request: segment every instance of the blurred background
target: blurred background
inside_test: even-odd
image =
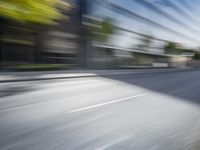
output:
[[[198,21],[200,1],[196,0],[187,1],[171,0],[77,0],[0,0],[0,58],[1,70],[17,71],[26,70],[49,70],[72,69],[104,69],[157,68],[168,68],[170,67],[177,68],[198,67],[200,57],[199,50],[199,19]]]
[[[0,150],[200,150],[200,43],[200,0],[0,0]]]

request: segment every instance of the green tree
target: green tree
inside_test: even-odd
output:
[[[178,47],[177,43],[171,42],[167,42],[165,46],[164,47],[165,53],[170,54],[180,54],[181,51]]]
[[[0,0],[0,16],[13,20],[29,22],[37,23],[42,24],[54,24],[55,22],[55,20],[60,19],[62,16],[58,9],[60,6],[69,7],[69,3],[65,3],[60,0]]]
[[[91,33],[92,31],[92,35],[96,41],[102,42],[106,42],[108,39],[110,35],[114,33],[113,20],[109,18],[104,19],[103,21],[96,23],[97,24],[90,29],[92,29]]]
[[[0,0],[0,22],[1,20],[0,28],[2,32],[0,34],[0,46],[3,47],[4,43],[7,42],[18,44],[31,43],[34,49],[33,55],[34,55],[33,61],[35,62],[39,62],[40,56],[40,51],[42,46],[43,38],[43,33],[44,33],[51,27],[48,25],[53,25],[57,23],[57,21],[63,17],[64,17],[61,12],[62,9],[66,9],[70,8],[70,4],[61,0]],[[11,34],[9,35],[4,32],[4,29],[10,30],[11,26],[12,28],[12,36]],[[3,52],[7,50],[2,48],[1,52],[2,54],[1,58],[0,59],[4,60],[3,56]],[[19,40],[15,33],[21,33],[19,37]],[[30,36],[31,36],[30,42],[27,38],[26,39],[25,37]]]
[[[193,59],[198,60],[200,60],[200,53],[197,53],[197,51],[193,57]]]

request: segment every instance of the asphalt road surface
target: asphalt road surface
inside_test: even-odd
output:
[[[200,150],[200,71],[192,71],[190,72],[183,72],[131,75],[108,76],[84,78],[30,82],[6,83],[0,83],[0,150]]]

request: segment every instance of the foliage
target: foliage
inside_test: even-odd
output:
[[[93,26],[92,31],[93,35],[95,39],[96,40],[100,42],[106,42],[109,36],[114,33],[113,21],[109,18],[107,18],[102,21],[98,23],[95,23],[98,25],[94,27]]]
[[[198,60],[200,60],[200,53],[195,53],[195,56],[194,54],[193,59]]]
[[[58,9],[57,9],[59,6],[60,5],[68,7],[70,6],[66,3],[64,3],[60,0],[0,0],[0,16],[2,16],[6,18],[13,19],[19,21],[31,22],[35,23],[46,24],[53,24],[55,23],[55,19],[60,19],[62,16]]]
[[[165,53],[170,54],[178,54],[182,51],[178,48],[178,45],[176,43],[172,42],[167,42],[165,46],[164,47]]]
[[[178,43],[171,42],[167,42],[167,43],[164,47],[165,53],[169,54],[173,54],[178,55],[184,53],[194,53],[194,49],[189,49],[177,44]]]

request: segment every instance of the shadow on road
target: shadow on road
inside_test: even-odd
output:
[[[200,71],[189,71],[187,72],[181,72],[161,73],[148,74],[128,75],[109,76],[105,76],[103,77],[108,78],[116,80],[127,83],[132,85],[137,86],[153,91],[167,95],[169,95],[175,97],[192,102],[199,104],[200,104]]]

